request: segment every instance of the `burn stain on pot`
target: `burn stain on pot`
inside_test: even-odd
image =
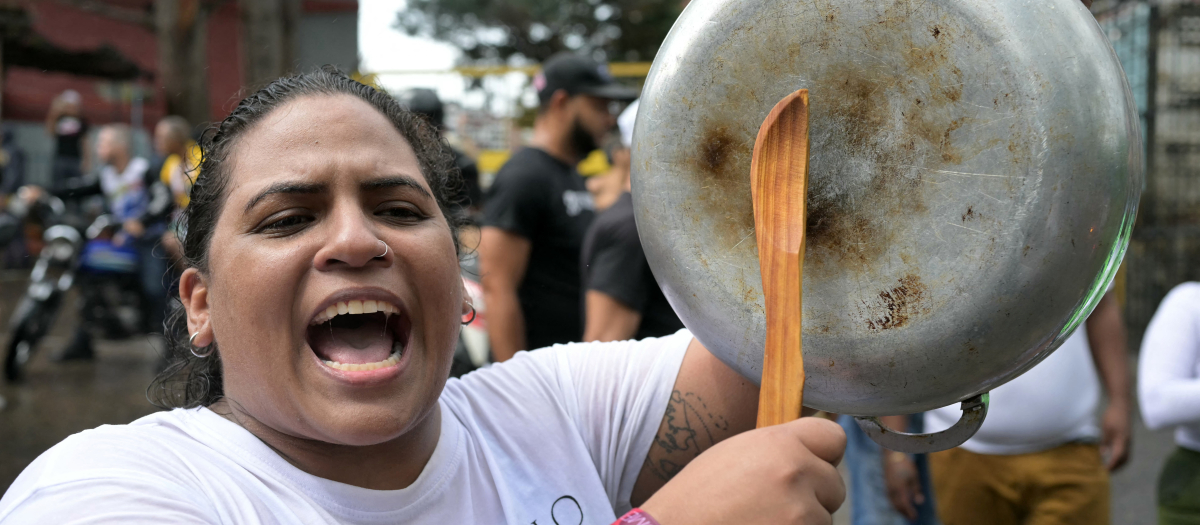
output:
[[[726,127],[711,128],[705,133],[699,144],[699,155],[700,167],[709,174],[715,177],[727,176],[726,174],[733,142]]]
[[[957,102],[962,97],[963,91],[961,84],[952,84],[944,89],[943,94],[952,102]],[[961,74],[957,68],[953,68],[956,73],[961,79]]]
[[[847,71],[834,77],[834,81],[826,93],[840,93],[836,98],[822,100],[815,97],[820,93],[814,93],[813,102],[814,110],[820,111],[816,104],[831,104],[836,116],[845,122],[841,127],[845,141],[844,145],[850,150],[874,150],[879,146],[875,144],[878,133],[886,128],[888,115],[886,91],[887,85],[874,79],[866,78],[858,71]]]
[[[973,206],[968,206],[966,212],[961,216],[962,222],[966,222],[975,220],[981,216],[974,211]]]
[[[890,123],[886,87],[858,71],[846,70],[830,77],[827,85],[814,88],[814,112],[828,124],[823,141],[813,144],[814,149],[823,148],[831,152],[841,150],[845,156],[863,158],[871,168],[854,174],[849,166],[828,166],[817,164],[810,169],[808,201],[806,265],[816,267],[829,264],[829,270],[862,272],[870,270],[889,246],[893,236],[877,215],[880,210],[895,211],[898,202],[924,202],[911,193],[915,186],[895,165],[909,163],[913,151],[905,149],[898,151],[881,142],[881,134],[885,134]],[[822,92],[833,96],[817,98]]]
[[[807,210],[805,229],[806,241],[809,245],[822,242],[831,235],[830,231],[834,228],[834,221],[836,218],[831,212],[830,207],[826,206],[812,206],[813,200],[809,199],[809,205]]]
[[[700,137],[692,163],[702,177],[702,187],[710,191],[703,192],[712,196],[715,202],[722,202],[730,195],[713,192],[725,192],[744,193],[749,197],[750,183],[748,165],[745,170],[740,169],[740,150],[744,147],[752,148],[753,144],[744,145],[740,139],[734,135],[726,125],[714,125],[706,128]],[[751,204],[747,197],[747,204]]]
[[[870,78],[869,72],[846,70],[832,76],[827,88],[814,88],[814,93],[837,94],[828,98],[814,99],[814,109],[827,124],[825,137],[813,146],[831,152],[839,151],[853,163],[834,166],[816,165],[810,171],[808,205],[806,266],[830,265],[832,272],[871,272],[896,238],[895,226],[927,212],[921,171],[905,167],[922,164],[920,160],[930,148],[943,148],[947,124],[928,125],[921,115],[927,102],[914,96],[901,119],[896,120],[888,90],[897,88],[900,79]],[[893,138],[898,135],[903,138],[898,145]]]
[[[735,132],[732,126],[718,121],[705,126],[688,159],[689,169],[684,171],[692,179],[690,183],[700,188],[697,200],[687,205],[692,211],[688,214],[697,227],[713,227],[716,253],[727,254],[749,250],[756,253],[756,243],[749,174],[749,158],[752,152],[753,136],[747,141],[743,134]],[[742,287],[750,290],[756,287]]]
[[[888,290],[879,292],[877,305],[867,305],[868,315],[865,321],[869,329],[878,331],[902,327],[909,323],[914,317],[928,312],[927,299],[927,288],[917,275],[910,274],[898,279],[898,285]]]
[[[875,226],[867,216],[844,208],[839,204],[810,200],[810,206],[806,224],[806,265],[819,265],[836,260],[841,265],[841,269],[853,271],[871,266],[887,247],[885,243],[879,242],[878,238],[885,233]]]
[[[955,164],[961,164],[962,160],[961,154],[955,152],[951,138],[951,133],[958,129],[962,126],[962,118],[951,122],[944,133],[941,144],[941,157],[943,161]]]

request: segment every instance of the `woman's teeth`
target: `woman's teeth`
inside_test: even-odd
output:
[[[402,355],[402,348],[398,342],[393,346],[393,350],[388,358],[382,361],[367,363],[341,363],[328,360],[322,360],[325,365],[335,369],[346,371],[368,371],[383,368],[397,364]]]
[[[389,315],[399,313],[400,309],[396,306],[383,301],[369,300],[354,300],[350,301],[343,301],[328,307],[314,318],[311,324],[315,325],[327,322],[335,317],[339,315],[356,314],[368,314],[380,312]]]

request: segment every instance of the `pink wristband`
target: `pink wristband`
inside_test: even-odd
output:
[[[660,525],[657,521],[646,512],[638,508],[634,508],[611,525]]]

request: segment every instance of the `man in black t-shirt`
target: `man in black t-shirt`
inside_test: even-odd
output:
[[[678,331],[683,325],[667,301],[655,279],[643,252],[636,225],[631,194],[626,190],[611,207],[600,213],[585,237],[582,259],[585,296],[585,341],[613,341],[665,336]]]
[[[487,195],[480,249],[481,275],[487,309],[489,337],[495,361],[508,360],[516,351],[581,340],[582,323],[579,263],[583,237],[594,216],[592,199],[574,166],[593,149],[616,124],[608,106],[612,100],[632,100],[638,93],[616,83],[603,65],[583,56],[562,53],[549,59],[534,79],[540,103],[530,146],[515,153],[500,170]]]
[[[613,166],[605,182],[621,192],[611,206],[600,213],[585,237],[582,260],[583,287],[585,291],[584,341],[613,341],[670,335],[684,326],[667,301],[652,273],[643,251],[636,225],[631,190],[631,168],[630,149],[638,102],[627,107],[618,119],[621,140],[610,153]]]

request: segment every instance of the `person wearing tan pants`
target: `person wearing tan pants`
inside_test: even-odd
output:
[[[1109,477],[1097,445],[1084,443],[1071,443],[1040,452],[1011,455],[977,454],[961,447],[929,455],[934,488],[941,518],[945,524],[971,523],[1043,525],[1067,523],[1109,524]]]
[[[1131,397],[1124,328],[1119,307],[1111,293],[1105,296],[1088,319],[1049,357],[1024,374],[992,391],[989,412],[980,431],[960,447],[928,456],[939,517],[945,525],[1090,525],[1110,523],[1109,472],[1124,464],[1129,446]],[[951,426],[962,414],[956,405],[925,413],[926,431],[935,432]],[[1110,402],[1098,419],[1102,385]]]

